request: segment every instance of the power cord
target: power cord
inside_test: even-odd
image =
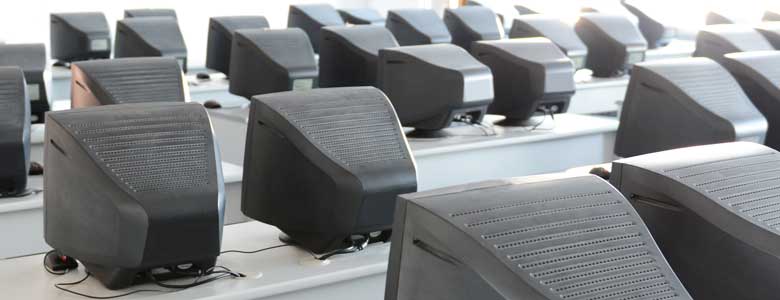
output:
[[[60,283],[54,284],[54,287],[62,291],[79,296],[91,299],[113,299],[144,292],[166,293],[171,292],[173,290],[164,291],[166,290],[143,289],[136,290],[121,294],[114,295],[108,296],[97,296],[81,293],[64,287],[67,286],[74,286],[79,284],[87,280],[91,275],[88,271],[85,276],[81,279],[77,281],[64,283]]]

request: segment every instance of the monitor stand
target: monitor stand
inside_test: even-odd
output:
[[[535,127],[540,125],[544,123],[549,115],[543,114],[541,115],[537,114],[528,119],[519,119],[507,118],[503,120],[496,122],[495,124],[500,126],[509,127]]]
[[[416,129],[408,133],[405,135],[409,138],[432,139],[439,138],[443,138],[448,137],[453,135],[448,133],[444,129],[434,130]]]

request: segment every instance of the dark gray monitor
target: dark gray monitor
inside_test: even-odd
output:
[[[698,32],[696,40],[696,49],[692,56],[701,57],[706,57],[719,62],[723,61],[723,55],[736,52],[775,50],[772,46],[759,32],[747,25],[733,24],[724,24],[707,26]]]
[[[540,13],[526,6],[522,5],[514,5],[515,8],[520,15],[538,14]]]
[[[237,30],[234,34],[231,57],[229,92],[249,99],[254,95],[293,90],[307,90],[317,87],[318,68],[313,49],[308,37],[304,31],[298,28],[288,29],[251,29]]]
[[[373,9],[369,8],[356,8],[352,9],[339,9],[338,11],[340,15],[345,22],[349,24],[358,25],[370,25],[385,26],[385,17],[379,14],[379,12]]]
[[[184,39],[176,19],[168,17],[145,17],[141,18],[130,18],[117,21],[115,43],[115,58],[132,57],[172,57],[176,58],[184,72],[187,72],[187,50]]]
[[[488,300],[533,299],[537,300],[598,299],[675,300],[692,299],[667,262],[640,216],[627,200],[611,185],[596,176],[545,175],[483,182],[400,196],[396,210],[385,293],[386,300],[415,299]]]
[[[277,227],[295,243],[317,254],[357,247],[370,241],[388,241],[397,195],[417,191],[416,167],[403,132],[390,102],[382,92],[372,87],[352,87],[318,89],[302,92],[286,92],[256,96],[252,100],[247,137],[242,196],[242,212],[249,217]]]
[[[668,45],[676,36],[676,29],[668,27],[646,12],[642,8],[639,4],[640,2],[633,1],[621,0],[621,4],[638,19],[638,26],[640,31],[648,43],[648,49],[654,49]]]
[[[30,162],[30,103],[27,97],[27,89],[23,72],[19,67],[0,67],[0,166],[0,197],[21,195],[27,193],[27,178]]]
[[[0,44],[0,66],[14,66],[23,69],[25,79],[27,86],[27,97],[30,102],[31,123],[43,123],[45,119],[44,114],[50,110],[50,107],[44,74],[46,67],[46,50],[44,44]]]
[[[214,139],[208,114],[202,105],[194,103],[137,103],[93,107],[48,113],[46,124],[44,188],[44,234],[47,244],[64,255],[79,260],[89,273],[110,289],[123,289],[133,284],[153,269],[190,266],[188,272],[203,271],[213,267],[220,250],[224,210],[224,189],[219,153]]]
[[[305,31],[309,38],[315,53],[319,53],[320,31],[322,27],[329,26],[345,25],[344,21],[334,7],[329,4],[300,4],[296,5],[290,5],[289,10],[287,28],[300,28]]]
[[[757,31],[771,44],[774,49],[780,49],[780,22],[765,22],[755,26],[755,30]]]
[[[403,126],[415,128],[420,135],[432,134],[451,125],[454,120],[465,123],[477,123],[481,121],[494,97],[493,88],[493,78],[490,68],[481,63],[460,47],[450,44],[436,44],[383,49],[379,51],[378,86],[385,92],[392,102]]]
[[[138,58],[122,58],[110,60],[98,60],[74,63],[72,67],[71,92],[71,108],[77,108],[93,106],[151,102],[184,102],[188,99],[186,83],[179,65],[174,58],[166,57],[140,57]]]
[[[713,300],[752,299],[777,299],[778,289],[775,278],[780,277],[780,229],[778,221],[780,202],[776,193],[779,188],[780,153],[763,145],[751,143],[727,143],[672,150],[620,160],[613,163],[610,181],[624,195],[628,197],[648,227],[671,266],[694,298]]]
[[[559,47],[573,62],[576,69],[581,69],[585,67],[588,53],[588,48],[583,42],[571,26],[554,16],[538,14],[530,14],[516,17],[509,33],[509,38],[521,38],[544,37],[549,39]]]
[[[698,145],[738,141],[747,141],[763,143],[767,129],[767,121],[742,90],[737,82],[726,69],[714,61],[706,58],[683,58],[648,62],[637,65],[632,73],[622,110],[615,145],[615,154],[621,157],[630,157],[660,151]]]
[[[79,61],[93,59],[106,59],[110,57],[111,51],[111,41],[110,30],[105,15],[101,12],[80,12],[76,13],[52,13],[50,16],[50,35],[51,57],[62,62],[66,62]]]
[[[477,42],[473,45],[471,53],[476,58],[491,69],[493,77],[493,84],[495,97],[488,109],[487,113],[503,115],[507,118],[499,124],[507,126],[528,125],[528,121],[535,115],[544,117],[548,114],[563,113],[568,109],[570,99],[575,94],[574,66],[570,59],[552,42],[545,38],[526,38],[497,41],[485,41]]]
[[[764,14],[762,20],[768,22],[773,22],[780,21],[780,12],[771,10],[767,10]]]
[[[178,17],[174,9],[126,9],[124,12],[124,18],[149,17],[171,17],[175,19]]]
[[[711,11],[709,12],[708,12],[705,18],[705,24],[708,25],[729,24],[731,24],[740,23],[730,17],[718,12]]]
[[[393,34],[396,38],[401,46],[447,43],[451,42],[452,38],[445,24],[433,10],[429,9],[396,9],[388,11],[386,26]]]
[[[600,13],[583,13],[575,26],[576,33],[588,47],[588,53],[586,67],[593,71],[593,76],[600,77],[608,77],[621,76],[628,73],[634,64],[644,61],[648,44],[637,27],[625,16]]]
[[[207,50],[206,59],[206,67],[223,73],[227,75],[229,74],[231,47],[235,30],[242,29],[258,29],[269,28],[269,24],[266,18],[262,16],[226,16],[222,17],[214,17],[210,18],[209,25]]]
[[[504,35],[504,30],[502,25],[496,14],[489,8],[481,6],[465,6],[465,7],[445,9],[443,20],[449,31],[452,37],[452,43],[470,51],[472,44],[477,41],[488,40],[496,40],[503,39]]]
[[[363,25],[349,27],[343,26],[326,27],[321,30],[322,37],[319,60],[319,87],[376,86],[378,56],[379,50],[387,48],[398,47],[398,43],[390,31],[384,27]]]

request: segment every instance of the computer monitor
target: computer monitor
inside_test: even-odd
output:
[[[322,27],[331,26],[345,25],[344,21],[334,7],[329,4],[299,4],[295,5],[290,5],[288,19],[288,28],[302,28],[308,36],[315,53],[319,53],[320,31]]]
[[[632,4],[635,2],[630,3],[626,0],[621,0],[621,4],[638,19],[638,27],[648,44],[648,49],[653,49],[666,46],[676,37],[676,29],[668,27],[650,15],[639,6]]]
[[[776,11],[768,10],[764,13],[762,20],[766,22],[773,22],[780,21],[780,11]]]
[[[666,151],[620,160],[613,163],[610,181],[624,195],[628,197],[648,227],[671,266],[694,298],[718,300],[733,299],[776,299],[778,287],[774,278],[780,277],[780,234],[777,219],[780,202],[775,192],[780,188],[777,180],[780,168],[780,153],[763,145],[742,142],[702,146]]]
[[[111,41],[110,30],[105,15],[101,12],[80,12],[76,13],[52,13],[50,16],[50,25],[51,57],[61,62],[66,62],[79,61],[93,59],[106,59],[110,57],[111,51]]]
[[[351,87],[318,89],[302,92],[284,92],[253,97],[250,111],[242,191],[242,211],[248,217],[277,227],[288,236],[284,238],[317,254],[332,253],[339,250],[359,248],[371,241],[388,241],[397,195],[417,191],[416,167],[406,139],[390,102],[380,91],[372,87]]]
[[[757,51],[753,52],[732,53],[725,55],[723,62],[723,66],[727,68],[739,83],[743,90],[767,120],[769,125],[764,144],[775,149],[780,149],[780,88],[777,84],[780,80],[780,73],[774,71],[780,69],[780,51]]]
[[[115,54],[115,58],[132,57],[146,57],[155,56],[172,57],[176,58],[184,72],[187,72],[187,49],[183,37],[176,19],[168,17],[144,17],[142,18],[130,18],[117,21],[116,29]]]
[[[569,102],[575,91],[574,74],[575,70],[573,64],[554,43],[545,38],[526,38],[497,41],[482,41],[474,43],[471,53],[477,59],[491,69],[493,77],[494,100],[490,105],[486,113],[503,115],[507,118],[499,124],[507,126],[521,126],[539,123],[539,121],[528,122],[534,116],[546,117],[547,114],[562,113],[566,112]]]
[[[520,15],[538,14],[540,13],[526,6],[522,5],[514,5],[515,8]]]
[[[588,53],[588,48],[579,37],[572,27],[556,17],[541,14],[520,15],[514,19],[512,27],[509,33],[509,38],[521,38],[544,37],[549,39],[554,43],[571,59],[574,64],[576,69],[581,69],[585,67]]]
[[[341,17],[346,23],[356,25],[370,25],[385,26],[385,17],[379,14],[379,12],[373,9],[367,8],[355,8],[353,9],[339,9],[338,11]]]
[[[209,23],[208,40],[206,60],[206,67],[223,73],[227,75],[229,74],[231,47],[235,30],[242,29],[258,29],[269,28],[269,24],[266,18],[262,16],[226,16],[224,17],[211,17]]]
[[[738,83],[725,68],[713,60],[705,58],[681,58],[648,62],[637,65],[631,76],[621,114],[615,144],[615,154],[621,157],[628,157],[666,150],[698,145],[738,141],[747,141],[763,143],[767,129],[767,121],[741,89]]]
[[[322,37],[319,60],[319,87],[376,86],[378,55],[379,49],[398,47],[398,43],[388,29],[379,26],[359,25],[348,27],[342,26],[326,27],[321,30]]]
[[[774,49],[780,49],[780,22],[765,22],[756,26],[755,29],[757,31],[769,42]]]
[[[708,12],[706,16],[705,23],[707,25],[730,24],[734,24],[738,22],[730,17],[718,12],[717,12],[712,11]]]
[[[629,72],[634,64],[644,61],[648,44],[637,27],[625,16],[600,13],[583,13],[575,26],[575,31],[587,46],[588,52],[586,67],[592,70],[595,77],[610,77],[621,76]]]
[[[44,123],[44,114],[50,110],[44,74],[46,67],[46,50],[44,44],[0,44],[0,67],[5,66],[15,66],[21,68],[24,73],[25,80],[27,85],[27,97],[30,102],[31,123]]]
[[[493,77],[489,67],[481,63],[460,47],[450,44],[436,44],[383,49],[379,50],[378,86],[385,92],[392,102],[403,126],[417,128],[414,135],[419,137],[436,136],[443,129],[449,127],[454,120],[464,123],[479,123],[483,118],[489,104],[494,100]]]
[[[176,13],[174,9],[126,9],[124,12],[124,18],[149,17],[171,17],[177,19]]]
[[[692,56],[701,57],[706,57],[719,62],[723,61],[723,55],[735,52],[775,50],[767,40],[757,31],[749,26],[736,24],[724,24],[707,26],[698,32],[696,40],[696,49]]]
[[[220,247],[224,214],[224,188],[219,153],[214,139],[208,114],[202,105],[195,103],[137,103],[94,107],[47,113],[45,148],[44,199],[44,234],[46,243],[63,255],[79,260],[89,273],[109,289],[127,288],[155,268],[184,268],[191,264],[187,271],[204,271],[214,266]]]
[[[27,98],[27,90],[23,72],[19,67],[0,67],[0,165],[4,166],[0,170],[0,198],[8,196],[15,196],[25,194],[27,190],[27,178],[30,162],[30,102]]]
[[[298,28],[288,29],[245,29],[235,31],[233,41],[231,57],[229,92],[249,99],[254,95],[293,90],[307,90],[317,87],[318,68],[313,49],[308,37],[304,31]]]
[[[692,299],[667,262],[640,216],[627,200],[611,185],[596,176],[544,175],[476,183],[399,196],[393,233],[384,299],[479,299],[492,300],[515,299],[674,299]]]
[[[386,27],[392,32],[401,46],[447,43],[451,42],[452,38],[445,24],[432,9],[396,9],[394,10],[389,10],[386,23]]]
[[[452,43],[470,51],[472,45],[475,41],[490,40],[498,40],[504,38],[504,29],[497,16],[491,9],[481,6],[464,6],[466,7],[452,8],[445,9],[443,20],[452,37]]]
[[[166,57],[139,57],[137,58],[124,58],[109,60],[98,60],[74,63],[72,67],[71,92],[71,108],[77,108],[93,106],[151,102],[183,102],[188,101],[187,83],[178,64],[174,58]]]

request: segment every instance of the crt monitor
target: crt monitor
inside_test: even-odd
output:
[[[124,12],[124,18],[149,17],[171,17],[175,19],[178,18],[174,9],[126,9]]]
[[[384,27],[360,25],[347,27],[343,26],[326,27],[321,30],[322,37],[319,60],[319,87],[376,86],[378,55],[379,49],[398,47],[398,44],[391,32]]]
[[[668,45],[676,36],[676,29],[668,27],[649,14],[649,12],[642,9],[638,2],[634,1],[621,0],[621,4],[638,19],[638,26],[640,31],[648,43],[648,49],[654,49]]]
[[[549,39],[559,47],[573,62],[576,69],[581,69],[585,67],[588,53],[588,48],[579,37],[572,27],[561,20],[557,17],[553,16],[538,14],[531,14],[519,16],[514,19],[512,27],[509,33],[509,38],[521,38],[544,37]]]
[[[731,16],[729,16],[720,12],[711,11],[709,12],[708,12],[705,18],[705,24],[707,25],[730,24],[740,23],[738,22],[740,21],[735,19]]]
[[[431,9],[395,9],[388,11],[386,26],[393,34],[396,38],[401,46],[446,43],[450,43],[452,40],[450,33],[441,18]]]
[[[780,22],[765,22],[755,26],[755,30],[756,30],[771,44],[774,49],[780,49]]]
[[[619,160],[613,163],[610,181],[624,195],[628,197],[650,230],[669,263],[695,299],[721,300],[744,299],[777,299],[778,288],[775,278],[780,277],[780,229],[778,220],[780,200],[775,192],[780,189],[780,153],[768,147],[754,143],[738,142],[694,147],[672,150]]]
[[[300,28],[305,31],[309,38],[315,53],[319,53],[320,31],[322,27],[329,26],[345,25],[344,21],[334,7],[328,4],[299,4],[295,5],[290,5],[289,10],[287,28]]]
[[[497,41],[481,41],[474,44],[471,52],[473,56],[492,70],[495,98],[488,108],[487,113],[503,115],[507,118],[500,125],[517,126],[538,124],[538,120],[530,120],[534,115],[544,118],[547,114],[562,113],[566,112],[569,102],[575,91],[574,74],[575,70],[573,64],[554,43],[545,38],[526,38]]]
[[[386,300],[426,299],[479,300],[542,299],[558,300],[577,299],[688,300],[692,299],[667,262],[640,216],[625,197],[607,182],[593,175],[544,175],[476,183],[399,196],[393,232],[385,292]]]
[[[609,77],[620,76],[629,72],[634,64],[644,61],[648,44],[637,27],[625,16],[600,13],[583,13],[575,26],[575,30],[579,36],[588,48],[586,67],[592,70],[595,77]]]
[[[50,16],[50,35],[51,57],[61,62],[68,62],[92,59],[106,59],[110,57],[111,51],[111,41],[110,30],[105,15],[101,12],[78,12],[76,13],[52,13]]]
[[[463,123],[480,123],[485,114],[488,106],[493,100],[493,77],[489,67],[481,63],[460,47],[450,44],[436,44],[383,49],[379,51],[378,85],[392,101],[403,126],[416,128],[419,135],[432,134],[450,126],[454,120]]]
[[[187,72],[187,49],[180,29],[176,19],[168,17],[145,17],[141,18],[130,18],[117,21],[115,43],[115,58],[132,57],[144,57],[155,56],[172,57],[176,58],[184,72]]]
[[[514,5],[515,10],[519,13],[518,14],[522,15],[539,14],[537,11],[527,6],[523,5]]]
[[[764,14],[762,20],[766,22],[771,22],[780,21],[780,11],[772,10],[766,10]]]
[[[171,273],[204,271],[214,266],[220,249],[224,211],[224,188],[220,159],[207,112],[202,105],[195,103],[136,103],[93,107],[47,113],[45,148],[44,197],[44,235],[46,243],[64,255],[79,260],[90,274],[109,289],[123,289],[150,275],[151,269],[175,268]]]
[[[749,26],[737,24],[724,24],[707,26],[699,31],[696,38],[696,49],[693,55],[697,57],[706,57],[719,62],[723,61],[723,55],[735,52],[775,50],[767,40],[757,31]]]
[[[184,102],[188,100],[188,90],[187,83],[178,64],[175,59],[168,57],[141,57],[137,58],[122,58],[110,60],[98,60],[74,63],[72,67],[71,90],[71,107],[76,108],[103,105],[155,102]]]
[[[0,67],[5,66],[16,66],[23,70],[25,79],[27,86],[27,97],[30,102],[31,123],[43,123],[45,119],[44,114],[50,110],[45,78],[44,73],[46,69],[46,50],[44,44],[0,44]]]
[[[210,69],[218,71],[228,75],[229,71],[231,48],[234,32],[239,29],[258,29],[269,28],[269,24],[266,18],[262,16],[227,16],[223,17],[212,17],[209,22],[208,39],[206,59],[206,67]]]
[[[373,9],[369,8],[354,8],[352,9],[339,9],[338,11],[340,15],[345,22],[349,24],[358,25],[370,25],[385,26],[385,18],[377,11]]]
[[[288,29],[249,29],[237,30],[234,34],[232,49],[229,88],[230,93],[249,99],[254,95],[293,90],[308,90],[317,86],[318,67],[312,46],[305,32],[297,27]]]
[[[481,6],[465,6],[465,7],[445,9],[443,19],[452,37],[452,43],[461,47],[469,51],[472,45],[475,41],[503,39],[504,35],[503,25],[497,16],[491,9]]]
[[[637,65],[631,76],[621,114],[615,144],[615,154],[621,157],[628,157],[660,151],[690,146],[737,141],[748,141],[763,143],[767,129],[767,121],[743,92],[738,83],[723,66],[712,60],[705,58],[681,58],[648,62]]]
[[[780,67],[780,52],[776,51],[758,51],[754,52],[733,53],[725,55],[723,62],[723,66],[727,68],[739,83],[743,90],[768,121],[768,129],[765,141],[765,145],[777,150],[780,149],[780,86],[776,83],[780,82],[780,73],[776,72]]]
[[[371,241],[388,241],[397,195],[417,191],[416,167],[405,136],[390,102],[382,92],[372,87],[349,87],[345,88],[326,88],[300,92],[285,92],[255,96],[252,100],[247,137],[242,194],[242,211],[248,217],[277,227],[288,236],[284,239],[318,254],[326,254],[360,248]]]
[[[0,165],[4,166],[0,170],[0,198],[8,196],[16,196],[26,194],[27,188],[27,178],[30,162],[30,103],[27,97],[27,89],[23,72],[19,67],[0,67]]]

